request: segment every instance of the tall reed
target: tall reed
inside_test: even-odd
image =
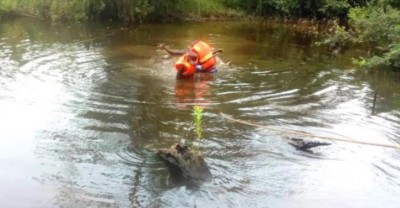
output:
[[[202,125],[203,117],[203,109],[199,106],[194,106],[193,109],[193,120],[195,132],[197,142],[198,144],[197,149],[200,153],[200,148],[202,141],[203,123]],[[193,147],[191,148],[195,148],[194,145],[192,145]]]

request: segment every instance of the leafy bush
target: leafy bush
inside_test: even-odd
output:
[[[366,4],[366,0],[223,0],[223,4],[231,8],[244,10],[249,14],[254,14],[268,17],[275,16],[287,17],[291,18],[296,17],[315,18],[319,19],[324,18],[331,18],[335,17],[346,16],[348,12],[351,7],[362,6]]]
[[[337,25],[334,26],[334,32],[327,37],[324,41],[324,43],[328,43],[332,46],[341,47],[346,44],[353,43],[358,43],[364,45],[369,52],[368,56],[354,59],[354,63],[355,63],[361,66],[371,68],[371,67],[384,66],[392,68],[400,68],[400,10],[394,8],[390,6],[389,1],[384,1],[379,4],[371,4],[367,7],[350,9],[349,16],[350,30],[345,30],[344,28]]]
[[[370,6],[366,8],[355,8],[351,10],[349,16],[351,20],[350,22],[354,29],[352,41],[364,43],[368,44],[370,47],[372,58],[362,58],[355,63],[371,67],[382,65],[398,68],[400,67],[400,11],[391,7],[386,5],[380,6]]]

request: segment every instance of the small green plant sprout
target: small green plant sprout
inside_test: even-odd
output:
[[[193,109],[193,116],[195,129],[196,137],[199,142],[199,146],[200,146],[200,142],[202,139],[202,125],[203,109],[199,106],[194,106]]]

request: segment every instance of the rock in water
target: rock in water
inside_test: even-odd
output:
[[[211,173],[201,154],[195,154],[187,145],[173,144],[170,149],[162,149],[158,151],[158,155],[169,164],[174,166],[180,169],[184,177],[191,179],[198,180],[204,180],[208,179],[211,175]]]

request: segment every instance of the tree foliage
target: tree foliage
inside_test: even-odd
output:
[[[375,48],[371,48],[372,54],[372,58],[361,58],[357,63],[370,67],[382,65],[396,68],[400,68],[400,11],[389,6],[382,5],[384,6],[372,6],[365,8],[357,8],[352,10],[349,15],[355,32],[353,36],[355,41],[365,43]]]
[[[273,16],[278,16],[292,18],[296,18],[300,17],[307,18],[315,18],[319,19],[324,18],[330,18],[334,17],[345,16],[351,7],[362,6],[366,4],[366,0],[224,0],[224,4],[230,7],[243,10],[250,14],[254,14],[268,17]]]
[[[14,13],[39,17],[44,19],[63,20],[72,20],[85,21],[91,19],[110,19],[132,23],[139,23],[143,21],[164,21],[195,17],[218,15],[228,16],[236,13],[224,4],[224,0],[136,0],[66,0],[62,1],[58,0],[0,0],[0,13]]]
[[[349,18],[350,29],[346,30],[345,28],[336,25],[334,29],[334,33],[330,35],[325,39],[325,43],[341,47],[346,44],[353,43],[358,43],[364,45],[369,53],[365,57],[361,57],[354,59],[355,63],[361,66],[370,68],[372,67],[383,66],[400,69],[400,10],[392,7],[398,5],[392,3],[395,1],[387,1],[381,1],[371,2],[367,7],[350,9]]]
[[[340,16],[345,16],[351,7],[360,6],[365,5],[365,0],[162,0],[74,0],[0,0],[0,11],[14,11],[18,13],[24,13],[32,15],[36,15],[44,18],[74,20],[85,20],[95,18],[111,18],[130,22],[134,21],[138,22],[146,20],[158,20],[179,19],[184,17],[215,16],[221,16],[240,15],[242,11],[248,14],[267,17],[276,16],[292,18],[302,17],[309,18],[330,18]],[[400,4],[395,0],[386,0],[392,4]]]

